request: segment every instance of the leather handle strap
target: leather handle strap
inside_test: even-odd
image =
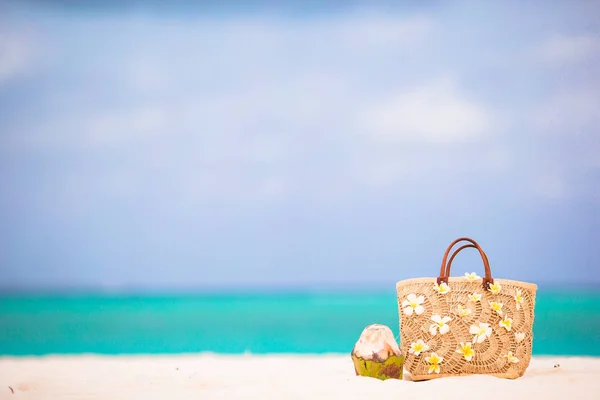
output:
[[[443,282],[447,284],[450,271],[451,263],[457,253],[466,248],[473,247],[479,251],[483,261],[485,272],[485,276],[483,279],[483,286],[486,291],[490,284],[494,283],[491,273],[489,262],[487,256],[477,242],[469,238],[464,237],[454,240],[448,247],[443,258],[440,270],[440,274],[437,279],[438,285]],[[469,242],[472,244],[463,246],[456,251],[452,256],[449,263],[447,263],[448,257],[454,245],[463,241]]]
[[[454,259],[459,252],[467,248],[475,248],[477,247],[471,244],[467,244],[462,246],[455,251],[451,256],[446,266],[445,271],[442,277],[449,277],[451,265]],[[487,256],[485,252],[483,254],[486,260],[487,260]],[[489,260],[488,263],[489,265]]]

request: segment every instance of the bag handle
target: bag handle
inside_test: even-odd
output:
[[[468,244],[462,246],[455,251],[450,258],[447,265],[446,266],[444,274],[442,277],[449,277],[449,276],[451,265],[454,259],[459,252],[467,248],[476,248],[476,246],[472,244]],[[485,252],[484,253],[485,258],[487,261],[487,256]],[[489,265],[489,260],[488,263]]]
[[[443,282],[447,284],[450,271],[451,263],[457,253],[466,248],[473,247],[479,251],[483,261],[485,272],[485,276],[483,279],[483,284],[484,290],[487,290],[490,284],[494,282],[492,277],[488,258],[477,242],[469,238],[464,237],[454,240],[448,247],[444,255],[441,266],[440,275],[437,279],[437,283],[440,284]],[[463,240],[471,243],[471,245],[466,245],[459,248],[452,256],[449,263],[447,263],[449,253],[455,245]]]

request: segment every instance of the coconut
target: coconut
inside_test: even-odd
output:
[[[390,328],[384,325],[376,324],[365,327],[351,354],[355,369],[356,375],[371,377],[377,378],[383,380],[391,378],[396,379],[402,379],[403,373],[404,356],[398,345]]]

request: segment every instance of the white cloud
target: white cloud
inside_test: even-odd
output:
[[[12,35],[0,31],[0,84],[18,75],[26,68],[28,59],[27,43],[24,39],[18,36]]]
[[[238,17],[222,19],[192,18],[178,21],[146,19],[142,17],[97,17],[83,23],[59,16],[47,19],[41,29],[49,34],[44,39],[45,52],[44,69],[49,76],[53,69],[65,69],[64,60],[73,57],[69,67],[75,72],[67,86],[57,85],[56,98],[71,98],[70,113],[44,123],[42,129],[52,126],[52,134],[43,133],[32,139],[42,144],[52,141],[75,148],[112,146],[164,136],[193,132],[214,137],[232,136],[230,142],[235,142],[238,136],[251,135],[260,130],[278,130],[281,135],[302,131],[308,134],[336,123],[342,114],[352,112],[359,98],[348,95],[349,88],[357,87],[356,59],[370,60],[372,55],[387,56],[390,50],[401,52],[422,44],[434,27],[434,21],[424,16],[404,17],[368,14],[339,15],[332,18],[292,19]],[[12,41],[4,41],[7,55],[5,75],[12,74],[23,59]],[[81,106],[81,98],[93,99],[97,92],[110,93],[111,104]],[[69,39],[74,35],[94,37],[94,46],[85,47]],[[78,88],[65,94],[64,87]],[[99,37],[91,31],[106,32]]]
[[[588,59],[592,56],[600,53],[600,38],[594,36],[581,35],[577,36],[554,36],[542,44],[538,52],[540,57],[547,62],[555,64],[570,64],[579,62]]]
[[[440,143],[444,143],[468,140],[484,135],[490,131],[492,120],[490,112],[480,105],[468,99],[455,83],[447,79],[443,79],[428,84],[407,90],[402,90],[386,99],[369,106],[362,117],[365,129],[370,133],[397,140],[420,141]]]
[[[258,200],[311,196],[332,202],[366,190],[424,189],[432,182],[445,182],[446,178],[478,168],[478,173],[499,174],[512,159],[504,154],[493,153],[490,145],[497,137],[499,112],[472,98],[455,79],[427,79],[444,73],[448,66],[431,63],[431,54],[444,45],[442,40],[431,41],[437,23],[432,18],[377,15],[349,15],[331,18],[246,20],[232,17],[216,21],[189,18],[172,24],[163,20],[145,20],[135,26],[122,17],[69,27],[67,20],[45,28],[48,53],[56,51],[55,60],[44,63],[44,74],[65,77],[63,60],[72,56],[71,72],[63,84],[52,85],[59,91],[52,98],[71,99],[42,121],[34,119],[19,126],[19,139],[38,147],[65,148],[85,154],[116,154],[130,161],[125,165],[102,167],[94,181],[99,191],[114,192],[119,196],[153,190],[153,179],[161,179],[191,203],[203,199],[243,199]],[[75,34],[94,37],[93,49],[67,37]],[[91,30],[107,33],[100,36],[92,35]]]
[[[224,77],[233,82],[261,79],[269,80],[293,76],[297,73],[325,74],[329,71],[342,72],[363,68],[376,60],[380,66],[387,63],[387,59],[422,49],[435,30],[435,20],[425,16],[402,17],[389,15],[367,13],[337,15],[324,18],[294,18],[290,19],[247,17],[233,17],[219,20],[200,18],[193,18],[175,23],[150,21],[138,22],[147,32],[123,58],[127,59],[128,79],[133,87],[165,89],[165,83],[180,89],[178,82],[185,80],[185,85],[196,82],[203,82],[203,74],[209,72],[217,82]],[[93,25],[95,29],[106,29],[106,25],[121,26],[115,20]]]

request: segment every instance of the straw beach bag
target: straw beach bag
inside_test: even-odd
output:
[[[448,376],[483,374],[512,379],[522,376],[530,362],[532,349],[535,296],[537,288],[535,284],[503,279],[493,279],[487,255],[473,239],[459,238],[450,244],[444,255],[438,278],[419,278],[400,281],[396,286],[399,305],[401,348],[406,356],[404,368],[410,373],[413,380],[424,380]],[[486,273],[483,278],[473,273],[463,277],[449,278],[451,264],[457,254],[467,248],[476,248],[480,253]],[[465,241],[470,243],[458,248],[448,260],[448,256],[455,244]]]

